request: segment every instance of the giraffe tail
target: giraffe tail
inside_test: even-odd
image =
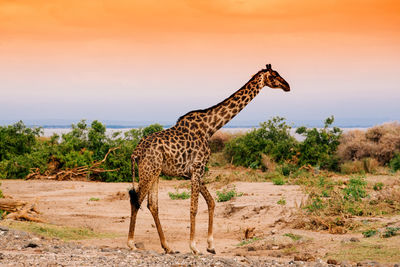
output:
[[[136,156],[135,158],[133,154],[131,158],[132,160],[132,179],[133,185],[131,190],[129,190],[129,193],[131,206],[136,206],[134,207],[138,210],[140,207],[139,198],[139,194],[135,190],[134,181],[135,183],[135,170]]]
[[[139,198],[137,193],[133,187],[130,191],[129,189],[130,202],[133,207],[134,205],[136,209],[139,209],[140,207]]]

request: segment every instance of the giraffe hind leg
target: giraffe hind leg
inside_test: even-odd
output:
[[[151,187],[155,180],[155,178],[158,179],[158,175],[161,170],[161,164],[154,164],[154,159],[147,158],[139,164],[140,173],[139,186],[137,192],[133,189],[130,191],[131,203],[131,217],[129,229],[128,239],[127,243],[129,248],[135,250],[136,248],[134,242],[134,234],[137,214],[140,206],[145,198],[148,194]],[[152,168],[144,168],[150,166]]]
[[[177,253],[170,249],[170,248],[167,244],[162,228],[159,218],[158,209],[158,185],[159,179],[158,176],[155,182],[153,183],[148,195],[148,206],[147,206],[151,213],[153,217],[159,236],[161,245],[167,254],[172,254]]]

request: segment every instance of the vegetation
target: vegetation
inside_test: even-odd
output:
[[[230,200],[234,197],[239,197],[243,195],[242,193],[237,193],[235,187],[230,190],[225,189],[222,191],[216,191],[217,197],[217,202],[225,202]]]
[[[299,240],[303,237],[302,236],[291,233],[287,233],[282,236],[286,236],[290,238],[295,241]]]
[[[282,198],[278,200],[277,203],[277,204],[282,205],[286,205],[286,199],[284,198]]]
[[[96,238],[108,238],[115,237],[115,234],[107,233],[101,233],[95,232],[88,228],[79,228],[63,226],[59,226],[50,224],[30,222],[25,221],[21,222],[17,221],[6,221],[1,224],[10,228],[30,232],[44,237],[51,238],[58,238],[65,241],[78,240]]]
[[[330,128],[334,121],[334,116],[326,119],[324,124],[324,128],[320,129],[315,128],[311,129],[307,129],[306,127],[299,127],[296,131],[296,133],[304,136],[305,140],[299,144],[298,153],[299,151],[298,164],[303,165],[309,164],[313,166],[319,166],[324,169],[327,169],[337,171],[338,167],[339,160],[335,155],[337,149],[339,145],[339,140],[342,133],[340,129],[336,127]]]
[[[182,200],[190,198],[190,193],[188,192],[184,191],[180,193],[177,190],[176,193],[172,193],[170,192],[168,193],[169,197],[173,200],[182,199]]]
[[[88,200],[91,201],[98,201],[101,199],[99,198],[92,197]]]
[[[395,172],[399,170],[400,170],[400,152],[399,154],[395,154],[397,155],[393,157],[390,162],[389,165],[392,171]]]
[[[388,123],[370,128],[366,131],[362,131],[358,130],[350,131],[342,135],[338,149],[338,156],[343,161],[347,161],[360,160],[366,158],[374,158],[381,164],[388,164],[394,157],[398,153],[400,153],[400,122],[394,122],[392,123]]]
[[[233,164],[254,168],[261,168],[262,164],[262,154],[270,155],[276,162],[282,162],[291,158],[294,154],[293,147],[297,146],[297,141],[290,134],[291,127],[287,125],[283,118],[279,117],[275,117],[268,121],[260,124],[260,128],[252,130],[251,132],[233,139],[226,143],[224,152],[227,158],[230,159]]]
[[[2,219],[5,212],[5,211],[0,209],[0,221]],[[0,198],[4,198],[4,196],[2,191],[0,188]],[[0,185],[1,187],[1,182]]]
[[[374,229],[371,229],[367,230],[363,232],[362,233],[365,238],[368,238],[374,236],[378,233],[378,231]]]
[[[382,236],[382,237],[387,238],[397,235],[397,233],[400,229],[399,227],[386,227],[385,231]]]
[[[110,182],[115,182],[130,181],[131,177],[131,164],[130,155],[142,137],[158,131],[162,130],[162,126],[158,124],[151,125],[142,129],[133,129],[124,133],[120,132],[116,132],[111,136],[106,136],[106,127],[100,121],[93,121],[89,127],[84,120],[72,125],[72,130],[69,132],[60,136],[55,134],[49,138],[38,138],[43,129],[37,128],[31,129],[25,126],[21,121],[13,125],[0,128],[0,178],[25,178],[30,172],[34,170],[42,174],[84,166],[90,166],[93,162],[102,160],[111,148],[119,148],[111,153],[101,167],[105,170],[119,170],[117,171],[106,171],[99,173],[89,173],[87,178]]]
[[[241,242],[236,245],[237,246],[239,247],[242,246],[250,244],[256,241],[260,240],[260,238],[258,237],[252,237],[254,238],[242,240]]]
[[[320,129],[315,128],[309,129],[303,126],[297,129],[296,133],[303,136],[304,140],[300,142],[290,135],[291,126],[287,125],[284,118],[279,117],[275,117],[268,121],[260,124],[260,128],[253,130],[245,135],[234,138],[226,143],[224,152],[226,157],[234,164],[254,168],[261,168],[270,169],[263,162],[263,155],[266,155],[277,163],[282,164],[281,169],[283,175],[287,176],[292,172],[294,168],[306,165],[317,166],[324,169],[335,170],[339,170],[339,159],[336,155],[336,151],[340,143],[339,140],[342,133],[340,129],[336,127],[330,128],[334,121],[333,116],[326,119],[324,128]]]

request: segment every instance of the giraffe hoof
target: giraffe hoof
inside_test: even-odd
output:
[[[214,254],[216,254],[216,252],[214,248],[211,249],[207,248],[207,252]]]
[[[131,250],[137,250],[136,246],[135,245],[133,240],[128,240],[127,245]]]
[[[176,251],[171,250],[164,252],[167,254],[179,254],[180,252],[181,251]]]

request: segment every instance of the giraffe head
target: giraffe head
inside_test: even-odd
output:
[[[265,69],[262,71],[264,76],[264,86],[267,86],[271,88],[280,88],[287,92],[290,91],[290,87],[288,83],[279,75],[279,73],[271,68],[271,64],[267,64]]]

